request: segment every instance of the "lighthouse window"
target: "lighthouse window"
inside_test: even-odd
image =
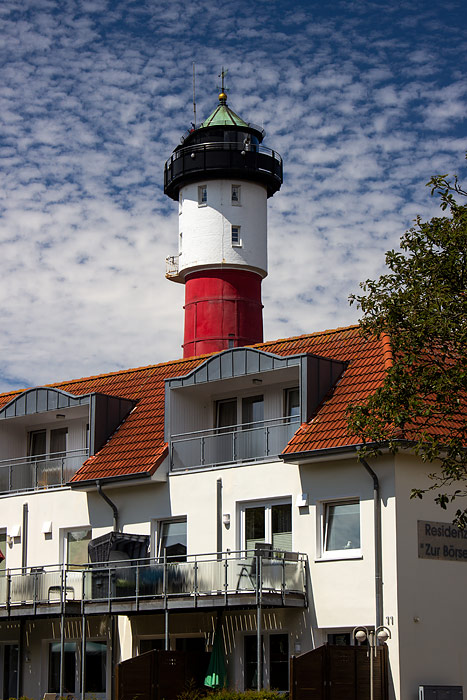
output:
[[[240,205],[241,203],[241,186],[239,185],[232,185],[231,188],[231,201],[232,205]]]
[[[205,185],[200,185],[202,186],[198,186],[198,206],[202,206],[207,204],[207,186]]]
[[[231,230],[231,239],[232,245],[240,246],[241,244],[240,230],[241,228],[240,226],[232,225]]]

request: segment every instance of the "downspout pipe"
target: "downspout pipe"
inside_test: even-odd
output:
[[[373,481],[374,511],[374,536],[375,558],[375,596],[376,618],[376,628],[383,625],[382,564],[382,543],[381,520],[381,508],[380,487],[377,475],[360,453],[360,448],[357,448],[358,459],[371,477]]]
[[[103,491],[100,480],[96,480],[96,487],[99,494],[113,510],[113,530],[118,533],[118,522],[119,516],[117,507],[104,491]]]

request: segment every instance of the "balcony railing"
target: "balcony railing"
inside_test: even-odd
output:
[[[165,276],[168,278],[177,277],[179,272],[179,255],[175,255],[171,256],[166,256],[166,271]]]
[[[283,178],[283,166],[281,156],[275,151],[264,146],[255,144],[243,145],[236,142],[211,142],[213,143],[197,144],[176,150],[165,163],[164,178],[165,192],[176,199],[175,188],[179,185],[180,181],[200,173],[208,174],[227,170],[232,174],[243,175],[248,178],[248,173],[255,173],[255,180],[258,176],[266,182],[271,194],[280,188]]]
[[[71,450],[64,453],[52,453],[4,460],[0,460],[0,493],[4,493],[31,490],[36,490],[64,485],[70,480],[88,457],[88,449]]]
[[[96,603],[123,600],[165,599],[170,598],[249,594],[257,595],[271,593],[306,597],[306,554],[270,550],[266,556],[253,551],[228,552],[188,556],[185,562],[176,562],[160,559],[150,559],[116,562],[88,565],[78,570],[63,565],[30,568],[26,573],[23,569],[11,569],[0,577],[0,608],[12,609],[24,605],[66,604],[70,602]]]
[[[247,461],[255,461],[264,459],[268,457],[277,457],[283,450],[298,428],[299,420],[298,416],[290,416],[264,421],[188,433],[173,435],[170,442],[170,468],[174,471],[200,467],[210,467]]]

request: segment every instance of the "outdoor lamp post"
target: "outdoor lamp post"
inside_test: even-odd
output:
[[[391,633],[388,627],[384,626],[380,626],[373,630],[369,630],[364,626],[358,626],[353,631],[353,637],[357,642],[362,643],[368,638],[369,648],[367,654],[369,656],[370,664],[370,700],[374,700],[374,658],[376,658],[376,649],[378,642],[384,643],[391,638]]]

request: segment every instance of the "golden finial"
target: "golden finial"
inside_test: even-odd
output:
[[[224,81],[225,75],[227,74],[228,70],[224,70],[224,67],[222,67],[222,70],[218,77],[221,77],[221,91],[219,95],[219,103],[222,104],[226,104],[227,100],[227,96]]]

